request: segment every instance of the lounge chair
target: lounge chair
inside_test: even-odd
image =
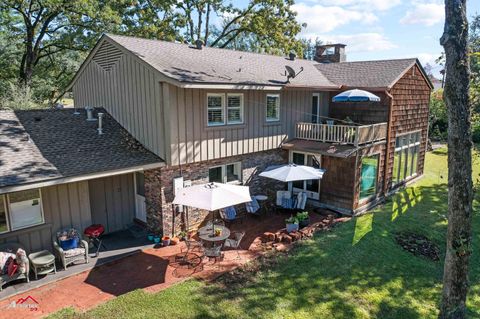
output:
[[[243,219],[242,216],[238,215],[236,210],[235,207],[231,206],[220,211],[220,215],[223,220],[227,225],[239,220],[243,223]]]
[[[260,210],[260,206],[256,198],[252,196],[251,198],[251,202],[247,202],[245,205],[246,209],[249,214],[260,216],[261,215]]]
[[[7,274],[0,275],[0,291],[2,291],[2,286],[12,281],[16,280],[25,279],[28,284],[29,280],[29,261],[26,254],[17,254],[18,249],[22,249],[25,253],[25,249],[20,244],[16,243],[6,243],[0,245],[0,253],[5,254],[5,263],[10,255],[15,259],[20,255],[22,262],[23,267],[19,267],[12,277]],[[3,263],[0,267],[4,267]],[[19,264],[18,260],[16,264]]]

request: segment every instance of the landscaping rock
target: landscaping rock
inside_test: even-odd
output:
[[[265,232],[262,237],[262,241],[267,242],[271,242],[275,241],[276,237],[275,233],[269,232]]]
[[[289,245],[290,244],[294,241],[293,240],[291,236],[286,234],[282,235],[282,237],[281,242]]]
[[[295,232],[291,232],[289,235],[292,239],[292,241],[297,241],[302,239],[302,234],[298,231],[293,231]]]

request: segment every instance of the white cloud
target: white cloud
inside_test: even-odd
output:
[[[327,6],[317,5],[309,6],[304,3],[298,3],[293,6],[293,10],[298,13],[298,21],[302,23],[307,22],[307,27],[304,33],[311,33],[318,34],[332,31],[341,26],[352,22],[356,22],[366,24],[372,24],[378,20],[377,16],[369,11],[360,11],[347,9],[337,6]]]
[[[412,10],[408,10],[404,17],[400,21],[400,23],[405,24],[419,24],[427,26],[432,26],[436,24],[444,21],[444,5],[440,3],[436,2],[430,3],[414,2]]]
[[[358,10],[363,9],[363,10],[367,9],[370,11],[385,11],[390,9],[398,5],[403,1],[399,0],[319,0],[321,1],[315,0],[305,0],[308,1],[315,2],[315,3],[328,6],[334,5],[335,6],[349,7],[350,9],[354,9]]]
[[[378,33],[357,33],[359,34],[339,35],[318,35],[318,39],[326,43],[343,43],[347,45],[347,53],[367,52],[378,51],[384,51],[393,49],[398,46],[393,43],[386,37],[382,34]],[[315,39],[315,38],[312,34],[310,38]]]

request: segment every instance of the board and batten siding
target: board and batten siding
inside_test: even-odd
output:
[[[75,106],[81,108],[88,106],[103,107],[136,139],[146,148],[162,158],[166,158],[163,98],[163,91],[158,72],[148,67],[136,57],[121,50],[109,41],[105,41],[100,46],[96,53],[82,70],[72,88]]]
[[[41,188],[41,198],[45,224],[18,230],[0,235],[0,243],[9,242],[17,242],[21,244],[26,248],[27,252],[38,251],[42,249],[52,250],[52,239],[54,235],[58,230],[71,227],[75,227],[79,229],[83,229],[91,224],[90,201],[89,196],[88,181],[77,182]]]
[[[249,90],[210,90],[204,89],[182,88],[167,84],[163,84],[169,86],[169,105],[170,133],[171,165],[180,165],[274,149],[279,148],[282,142],[294,137],[295,123],[302,121],[311,121],[312,103],[313,90],[295,90],[291,89],[279,91]],[[207,93],[243,93],[244,101],[244,123],[233,125],[207,126]],[[266,94],[280,94],[280,122],[266,122]],[[328,93],[320,93],[320,116],[328,116]]]

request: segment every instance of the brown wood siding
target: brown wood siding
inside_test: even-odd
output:
[[[345,119],[348,117],[356,123],[365,124],[370,124],[388,122],[388,111],[390,102],[385,93],[373,92],[382,99],[380,102],[344,102],[330,103],[330,108],[329,117],[341,120]],[[330,95],[330,101],[339,92],[332,92]]]
[[[354,194],[354,202],[353,209],[356,209],[369,203],[377,198],[381,195],[383,188],[385,166],[385,162],[386,144],[382,144],[362,149],[358,153],[358,158],[356,172],[355,185],[353,190]],[[376,197],[372,197],[369,199],[360,201],[360,186],[361,178],[362,158],[374,155],[379,154],[379,160],[377,172]]]
[[[327,156],[323,155],[321,165],[326,171],[321,181],[320,202],[324,204],[352,211],[353,208],[354,200],[354,194],[353,192],[355,180],[355,156],[348,158],[343,158]]]
[[[270,92],[258,90],[246,90],[242,91],[224,90],[187,89],[169,85],[169,108],[168,112],[171,125],[170,135],[171,165],[179,165],[269,150],[278,148],[282,142],[294,136],[295,123],[301,121],[310,121],[312,108],[312,90],[287,90],[279,92]],[[212,127],[207,126],[207,93],[243,93],[244,99],[244,124],[228,125]],[[266,94],[280,94],[280,122],[265,122]],[[320,115],[328,116],[328,93],[320,93]]]
[[[52,250],[52,240],[53,236],[58,230],[69,227],[75,227],[79,229],[83,229],[91,224],[90,203],[88,187],[88,182],[84,181],[81,182],[71,183],[47,187],[41,189],[42,197],[42,202],[45,224],[24,229],[0,235],[0,243],[7,242],[19,242],[30,252],[45,249]]]
[[[105,225],[106,229],[106,233],[109,233],[125,229],[127,225],[131,224],[135,215],[135,202],[134,193],[133,174],[126,174],[91,180],[88,182],[89,187],[92,223]]]
[[[395,137],[400,134],[418,130],[421,130],[420,152],[418,162],[418,176],[423,174],[426,145],[428,130],[429,104],[431,90],[417,65],[408,70],[405,74],[392,88],[391,93],[394,98],[391,128],[390,151],[388,155],[389,166],[386,179],[389,187],[391,187],[395,144]]]
[[[109,42],[105,42],[85,67],[72,88],[75,106],[81,108],[86,106],[103,107],[135,138],[151,151],[162,158],[166,159],[165,127],[163,119],[163,92],[158,73],[148,68],[135,58],[115,49]]]

